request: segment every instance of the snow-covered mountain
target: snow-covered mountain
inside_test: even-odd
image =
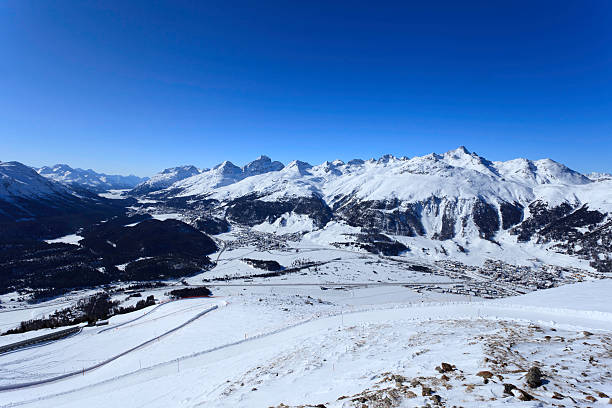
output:
[[[23,199],[30,199],[43,198],[54,195],[69,195],[70,193],[66,187],[42,177],[35,171],[31,168],[19,162],[13,161],[11,162],[0,162],[0,199],[13,202]]]
[[[284,167],[264,156],[241,169],[227,161],[212,169],[174,183],[154,195],[156,199],[178,199],[184,205],[180,210],[201,216],[206,212],[217,217],[222,216],[235,223],[245,226],[302,224],[305,231],[323,228],[331,221],[341,222],[350,226],[404,237],[422,237],[435,240],[456,240],[463,247],[474,240],[555,243],[557,248],[607,265],[612,247],[609,232],[612,228],[612,179],[597,182],[550,159],[535,160],[519,159],[502,162],[493,162],[461,147],[445,153],[409,158],[387,155],[378,159],[325,162],[315,166],[296,160]],[[566,234],[574,238],[567,241]]]
[[[99,192],[114,189],[131,189],[148,179],[132,175],[127,176],[98,173],[90,169],[73,168],[65,164],[57,164],[51,167],[45,166],[36,170],[41,175],[52,180],[66,184],[78,186]]]
[[[595,181],[612,180],[612,174],[609,173],[593,172],[586,175],[590,180]]]
[[[201,170],[192,165],[186,165],[166,169],[134,187],[130,194],[137,195],[146,194],[165,189],[176,182],[201,173]]]
[[[411,158],[398,158],[388,155],[379,159],[326,162],[316,166],[296,160],[284,167],[278,162],[272,162],[265,155],[241,169],[227,161],[209,170],[171,185],[166,192],[176,196],[203,196],[220,200],[234,199],[254,193],[272,200],[283,197],[307,197],[315,194],[331,204],[339,197],[353,196],[365,200],[400,199],[410,201],[417,201],[434,196],[441,196],[463,198],[490,197],[509,201],[531,201],[548,193],[537,189],[543,186],[581,186],[590,184],[591,180],[585,176],[549,159],[533,161],[525,159],[518,159],[505,162],[491,162],[461,147],[442,155],[434,154]],[[277,165],[264,167],[259,171],[245,171],[251,165],[265,161]],[[546,187],[540,190],[550,190]]]
[[[48,217],[71,214],[75,220],[84,213],[103,212],[109,209],[109,205],[107,201],[88,191],[75,191],[71,186],[43,177],[30,167],[18,162],[0,162],[0,221],[12,222],[16,220],[33,219],[43,217]]]
[[[195,195],[218,188],[234,184],[237,182],[250,177],[280,171],[284,168],[283,164],[277,161],[272,161],[268,156],[261,156],[241,168],[226,160],[212,169],[203,171],[199,174],[193,176],[179,181],[173,184],[170,189],[175,190],[180,196]]]

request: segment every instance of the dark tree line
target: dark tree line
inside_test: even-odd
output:
[[[175,220],[162,221],[145,219],[132,227],[125,226],[144,217],[117,217],[103,223],[84,228],[80,233],[84,238],[78,245],[59,244],[50,244],[40,241],[4,241],[0,238],[0,294],[28,288],[37,292],[36,298],[42,299],[74,288],[93,287],[121,281],[145,281],[178,278],[195,274],[213,265],[207,255],[217,250],[215,242],[198,230],[182,222]],[[119,270],[116,265],[129,263],[125,270]]]
[[[170,296],[176,299],[181,298],[211,296],[212,292],[208,288],[204,287],[195,287],[193,288],[186,288],[173,290],[169,292]]]
[[[72,308],[65,308],[57,311],[45,318],[29,320],[21,322],[17,328],[6,331],[3,335],[22,333],[34,330],[45,329],[54,329],[59,327],[68,326],[84,323],[93,324],[99,320],[105,320],[111,317],[111,316],[133,312],[155,304],[155,300],[153,295],[148,296],[145,300],[139,300],[134,306],[119,307],[117,301],[112,301],[108,293],[103,292],[78,301],[76,306]]]

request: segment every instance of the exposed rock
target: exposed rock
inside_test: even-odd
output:
[[[542,385],[542,374],[541,370],[537,367],[533,367],[528,370],[526,377],[526,382],[530,388],[536,388]]]
[[[481,371],[476,374],[476,375],[481,377],[485,379],[489,379],[493,377],[493,373],[489,372],[491,371]]]
[[[201,173],[200,170],[194,166],[190,165],[186,166],[183,166],[166,169],[150,178],[150,179],[138,185],[130,191],[130,195],[143,195],[164,189],[168,187],[173,183]]]
[[[435,369],[440,373],[444,373],[451,372],[455,370],[455,366],[452,365],[448,363],[443,362],[441,365],[436,367]]]
[[[551,398],[560,400],[565,398],[565,396],[557,392],[553,392],[553,396]]]
[[[424,396],[429,396],[433,394],[433,390],[429,387],[425,386],[422,386],[422,391],[421,395]]]
[[[504,394],[513,395],[512,392],[513,390],[517,388],[515,385],[509,383],[505,383],[504,385],[503,383],[504,389]]]
[[[513,395],[517,398],[522,401],[529,401],[534,399],[535,398],[531,395],[520,389],[516,388],[511,391]]]

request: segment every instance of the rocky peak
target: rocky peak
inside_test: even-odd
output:
[[[68,192],[61,184],[50,181],[37,173],[34,169],[19,162],[14,161],[10,162],[0,162],[0,197],[36,197],[54,194],[68,194]]]
[[[360,159],[353,159],[349,161],[348,160],[347,165],[352,166],[360,166],[364,164],[365,162],[364,160]]]
[[[284,166],[281,162],[277,161],[272,161],[268,156],[262,155],[257,159],[251,162],[244,166],[242,170],[246,178],[248,176],[263,174],[269,172],[283,170]]]
[[[231,162],[226,160],[220,164],[214,167],[213,170],[221,174],[226,175],[235,175],[240,174],[242,173],[242,169]]]
[[[313,166],[306,162],[301,161],[297,160],[294,160],[287,165],[284,170],[296,172],[301,175],[305,175],[309,173],[308,172]]]

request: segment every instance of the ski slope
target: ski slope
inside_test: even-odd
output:
[[[488,406],[508,405],[533,406],[555,402],[554,392],[563,395],[567,406],[591,406],[587,396],[602,400],[598,393],[612,395],[611,362],[612,306],[604,300],[612,287],[612,280],[582,283],[533,293],[525,296],[485,302],[389,302],[387,295],[374,288],[367,304],[362,300],[371,289],[361,289],[359,302],[353,301],[354,294],[339,300],[338,293],[316,292],[320,299],[304,294],[277,293],[261,288],[225,288],[215,291],[225,296],[214,299],[195,299],[167,304],[139,319],[110,330],[88,329],[78,336],[39,348],[17,352],[2,357],[2,384],[47,376],[77,367],[85,360],[102,359],[182,323],[212,305],[224,305],[167,337],[90,372],[54,383],[0,393],[0,406],[105,406],[264,407],[281,405],[324,404],[329,407],[357,406],[351,398],[375,398],[379,394],[392,393],[403,406],[420,406],[431,402],[430,396],[421,396],[422,386],[431,387],[448,405],[481,406],[485,400]],[[550,383],[536,390],[528,389],[522,377],[531,365],[539,365]],[[502,383],[508,382],[524,390],[534,397],[534,401],[524,402],[512,395],[504,395]],[[443,380],[435,369],[443,361],[458,367]],[[486,385],[476,373],[486,369],[503,377],[503,381],[495,378]],[[117,325],[132,320],[135,316],[124,315],[113,319],[111,325]],[[389,375],[406,377],[407,384],[389,380]],[[500,367],[491,361],[506,361],[507,367]]]

